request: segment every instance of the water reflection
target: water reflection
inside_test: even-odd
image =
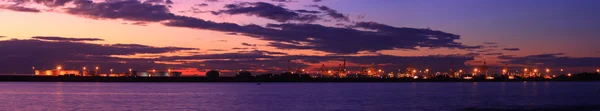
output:
[[[0,83],[0,96],[5,104],[0,104],[4,110],[75,110],[98,111],[123,110],[199,110],[222,111],[238,110],[253,111],[262,111],[266,110],[279,111],[297,110],[301,111],[312,110],[341,110],[345,111],[360,110],[409,110],[458,111],[484,111],[529,110],[533,111],[555,109],[559,110],[566,109],[584,110],[589,109],[600,110],[600,108],[590,106],[599,105],[597,83],[567,82],[545,82],[538,85],[534,82],[489,82],[429,83],[413,82],[411,83],[265,83],[261,85],[256,85],[252,83]]]

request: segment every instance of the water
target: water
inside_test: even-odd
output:
[[[556,110],[566,109],[571,110],[588,110],[593,111],[600,110],[600,82],[482,82],[428,83],[424,82],[408,83],[263,83],[259,86],[255,83],[96,83],[92,82],[84,83],[44,82],[0,82],[0,109],[13,111],[22,110],[31,111],[48,110],[52,111],[59,110],[111,111],[120,110],[162,110],[177,111],[194,110],[217,111],[310,111],[333,110],[341,111],[362,110],[417,111],[464,111],[507,110]]]

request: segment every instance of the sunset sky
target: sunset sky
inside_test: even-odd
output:
[[[514,71],[526,67],[559,69],[564,68],[571,72],[592,71],[600,67],[600,49],[598,45],[600,38],[600,0],[506,0],[498,1],[476,0],[214,0],[34,0],[0,0],[0,73],[17,74],[32,73],[31,67],[52,69],[56,66],[78,69],[85,66],[89,67],[98,66],[104,69],[113,68],[120,72],[132,67],[137,70],[170,69],[182,71],[186,74],[200,74],[211,69],[218,69],[230,75],[241,69],[257,73],[278,73],[288,70],[288,67],[306,69],[316,71],[323,63],[330,69],[336,69],[345,58],[350,71],[357,71],[362,67],[376,67],[391,71],[405,68],[410,65],[420,69],[426,68],[441,72],[449,70],[452,61],[458,68],[469,69],[481,65],[485,61],[492,66],[503,67],[506,62]]]

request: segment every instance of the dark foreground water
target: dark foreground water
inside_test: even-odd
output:
[[[96,111],[133,110],[166,110],[173,111],[194,110],[217,111],[289,111],[293,110],[302,111],[337,110],[339,111],[364,110],[413,111],[505,111],[517,111],[521,110],[532,111],[549,111],[553,110],[566,111],[600,111],[600,82],[487,82],[427,83],[423,82],[409,83],[263,83],[259,86],[255,83],[93,83],[75,83],[47,82],[43,83],[21,82],[0,82],[0,109],[13,111],[18,110],[36,111],[43,110],[73,110]]]

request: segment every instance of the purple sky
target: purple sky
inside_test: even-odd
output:
[[[334,70],[343,59],[348,59],[351,70],[358,70],[362,67],[376,67],[392,71],[411,65],[421,69],[429,68],[433,70],[442,72],[447,70],[451,61],[455,62],[460,68],[469,69],[480,65],[485,61],[494,66],[502,66],[507,63],[516,70],[525,67],[560,69],[564,68],[574,72],[594,70],[600,66],[600,49],[595,45],[600,39],[600,6],[600,0],[556,0],[534,1],[511,0],[325,0],[318,2],[311,0],[263,0],[241,1],[219,0],[112,0],[108,1],[66,0],[43,0],[39,1],[21,0],[1,0],[0,5],[0,50],[1,73],[27,73],[33,67],[52,68],[58,65],[75,68],[87,66],[99,66],[120,69],[134,68],[139,70],[160,69],[172,69],[184,71],[188,74],[199,73],[212,69],[231,71],[242,69],[260,73],[287,71],[288,66],[315,70],[323,64]]]

